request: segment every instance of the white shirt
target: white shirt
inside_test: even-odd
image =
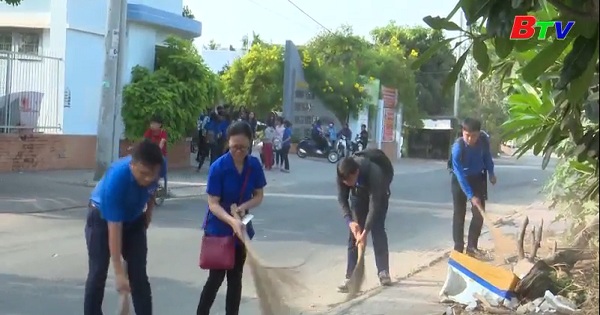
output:
[[[272,143],[276,136],[276,130],[272,127],[267,127],[264,132],[264,135],[263,142],[270,143]]]
[[[283,124],[279,126],[278,126],[275,128],[276,134],[277,139],[281,140],[283,139],[283,135],[285,130],[285,126]]]

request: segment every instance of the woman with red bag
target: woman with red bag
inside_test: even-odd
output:
[[[248,154],[252,139],[252,130],[249,124],[243,121],[239,121],[231,124],[227,130],[227,138],[229,151],[214,162],[209,169],[207,186],[206,191],[208,195],[208,209],[204,223],[204,236],[202,242],[200,258],[200,267],[209,271],[209,276],[203,288],[197,310],[197,315],[210,315],[210,310],[223,281],[227,276],[226,315],[238,315],[241,300],[242,288],[242,274],[246,257],[246,253],[242,240],[247,234],[251,239],[255,233],[251,222],[244,226],[241,220],[233,216],[231,212],[231,205],[237,204],[239,217],[243,217],[249,210],[258,206],[263,200],[263,189],[266,185],[266,178],[259,159]]]

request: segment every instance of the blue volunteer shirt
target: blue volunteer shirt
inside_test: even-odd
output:
[[[290,147],[291,145],[291,140],[292,132],[291,128],[286,127],[284,130],[282,138],[282,146],[285,147]]]
[[[135,220],[141,216],[147,203],[158,187],[158,179],[153,183],[147,187],[143,187],[138,184],[133,175],[130,168],[130,164],[132,160],[131,155],[118,160],[113,163],[91,193],[90,202],[98,209],[105,220],[111,222],[130,222]],[[164,163],[159,176],[164,178],[166,169]]]
[[[241,204],[251,199],[255,190],[264,188],[266,185],[266,178],[260,162],[258,158],[251,156],[247,156],[241,175],[236,169],[231,153],[226,153],[215,161],[210,167],[209,171],[206,191],[208,195],[220,197],[220,203],[223,208],[230,213],[232,204]],[[232,227],[218,218],[207,208],[207,212],[204,223],[204,230],[206,235],[215,236],[222,236],[233,235],[233,231]],[[251,239],[255,233],[251,223],[247,226],[248,233]],[[241,190],[247,175],[247,181],[244,191]]]
[[[226,120],[224,120],[220,122],[218,126],[219,134],[220,132],[221,137],[225,137],[226,135],[226,133],[230,123]]]
[[[482,134],[474,146],[470,146],[466,144],[462,145],[459,143],[464,140],[460,139],[453,144],[452,151],[452,161],[453,171],[463,191],[469,200],[473,197],[473,193],[472,189],[466,177],[475,176],[480,176],[485,171],[487,171],[489,176],[494,176],[494,165],[490,151],[489,138],[487,142],[481,139],[487,135]],[[465,150],[465,153],[461,152],[461,148]]]

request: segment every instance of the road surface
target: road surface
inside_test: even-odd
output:
[[[285,266],[307,262],[299,271],[306,290],[295,293],[293,304],[299,314],[313,314],[343,300],[344,296],[334,291],[344,275],[345,266],[347,229],[335,201],[334,166],[322,161],[293,159],[291,174],[275,172],[268,174],[269,184],[263,205],[254,211],[257,234],[254,242],[259,253],[272,265]],[[85,210],[80,208],[43,214],[0,214],[0,315],[82,315],[82,298],[87,266],[83,229]],[[390,242],[392,277],[401,277],[436,257],[451,247],[451,199],[449,191],[449,178],[444,162],[403,161],[397,165],[387,223],[388,236]],[[201,222],[206,210],[206,202],[200,197],[167,200],[157,211],[149,235],[149,272],[153,289],[155,314],[194,314],[201,288],[208,274],[197,267],[201,234]],[[537,159],[506,163],[497,167],[498,184],[490,190],[489,211],[500,215],[533,202],[550,171],[541,171]],[[241,308],[244,315],[259,314],[250,274],[247,271],[244,281],[243,301]],[[105,314],[114,313],[117,301],[112,274],[109,275],[104,306]],[[373,258],[370,252],[367,258],[367,289],[377,285]],[[213,314],[224,314],[224,285],[213,308]]]

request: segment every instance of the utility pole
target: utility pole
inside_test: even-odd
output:
[[[123,2],[127,3],[127,0],[109,0],[107,24],[107,33],[105,37],[105,48],[106,54],[104,62],[104,71],[103,80],[101,88],[101,103],[99,107],[99,113],[96,150],[96,167],[94,177],[95,181],[101,179],[108,167],[118,156],[118,152],[119,142],[115,143],[115,123],[118,112],[116,101],[116,95],[119,88],[117,85],[117,80],[119,73],[119,60],[122,41],[120,37],[122,20]]]
[[[458,118],[459,112],[460,90],[460,82],[461,78],[460,73],[455,83],[454,92],[454,97],[453,112],[454,118]],[[462,56],[463,50],[463,45],[461,44],[457,47],[458,53],[458,57]],[[461,12],[460,17],[460,27],[463,28],[463,15]],[[463,36],[462,32],[458,40],[462,42]]]

